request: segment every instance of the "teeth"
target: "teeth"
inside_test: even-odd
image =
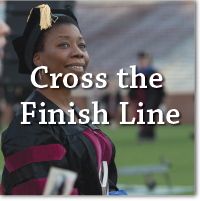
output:
[[[79,69],[83,69],[83,66],[70,66],[67,68],[74,68]]]

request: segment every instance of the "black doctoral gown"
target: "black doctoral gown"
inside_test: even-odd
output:
[[[109,180],[109,191],[118,190],[116,186],[117,180],[117,169],[114,161],[115,155],[115,147],[111,140],[103,133],[100,130],[97,126],[93,125],[91,121],[87,124],[68,124],[70,117],[64,112],[64,120],[67,124],[38,124],[41,120],[41,114],[39,110],[45,109],[46,121],[50,122],[50,115],[48,111],[51,109],[56,110],[60,108],[35,89],[33,92],[25,102],[36,102],[36,109],[31,105],[27,107],[27,112],[35,112],[34,118],[29,115],[27,119],[31,124],[20,124],[23,120],[23,110],[22,105],[7,129],[2,133],[2,150],[5,160],[5,165],[2,178],[2,185],[6,195],[38,195],[42,194],[48,173],[51,166],[67,169],[77,172],[78,176],[74,188],[74,194],[85,195],[101,195],[101,188],[99,180],[99,165],[102,160],[107,160],[108,164]],[[79,116],[79,109],[75,105],[72,107],[80,118],[84,121],[86,120]],[[60,115],[57,111],[55,114],[55,122],[60,122]],[[44,107],[39,104],[42,102],[46,103]]]

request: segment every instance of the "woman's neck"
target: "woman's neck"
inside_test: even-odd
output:
[[[65,112],[68,113],[68,109],[69,111],[71,108],[69,104],[70,103],[71,95],[71,89],[63,86],[58,88],[53,88],[47,87],[49,88],[38,88],[37,90],[50,100],[53,102]]]

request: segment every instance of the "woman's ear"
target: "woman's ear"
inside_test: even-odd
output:
[[[33,57],[33,63],[38,67],[39,65],[40,67],[42,63],[41,60],[41,56],[39,51],[37,54],[36,52],[34,56]]]

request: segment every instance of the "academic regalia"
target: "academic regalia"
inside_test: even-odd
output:
[[[36,102],[36,109],[32,105],[28,107],[27,112],[35,111],[34,117],[28,116],[27,120],[32,124],[20,124],[23,120],[23,110],[22,105],[7,129],[2,133],[1,147],[5,160],[5,165],[2,177],[2,186],[6,194],[11,195],[38,195],[42,194],[47,178],[49,170],[51,166],[67,169],[77,172],[78,176],[72,194],[87,195],[102,195],[102,191],[99,178],[99,172],[101,161],[107,161],[108,167],[109,187],[110,191],[119,191],[116,186],[117,180],[117,171],[114,160],[115,156],[115,147],[112,142],[97,126],[93,125],[91,121],[87,124],[83,125],[79,124],[68,124],[70,117],[64,112],[64,121],[67,124],[38,124],[41,120],[41,113],[38,111],[45,109],[46,121],[50,122],[50,115],[48,110],[56,110],[60,108],[46,97],[36,90],[30,96],[25,102]],[[62,9],[51,9],[46,5],[41,5],[31,10],[23,35],[13,40],[13,45],[19,60],[19,73],[24,74],[31,74],[35,67],[33,63],[33,56],[36,42],[41,33],[52,26],[60,17],[66,17],[70,18],[72,23],[79,29],[77,20],[70,8]],[[75,105],[72,107],[81,120],[86,121],[79,116],[79,108]],[[56,122],[60,122],[60,114],[56,112],[55,117]],[[44,107],[39,104],[42,102],[46,103]]]
[[[55,114],[55,120],[57,124],[39,124],[41,117],[39,110],[45,109],[46,122],[50,122],[50,115],[48,110],[53,109],[54,111],[60,108],[38,91],[34,90],[33,92],[25,102],[36,102],[36,109],[29,105],[27,112],[35,111],[35,117],[28,116],[27,121],[31,121],[31,124],[21,124],[23,117],[23,110],[22,105],[7,129],[2,133],[2,150],[5,160],[5,166],[3,171],[2,182],[3,188],[6,194],[11,195],[38,195],[42,194],[50,167],[53,166],[71,170],[77,172],[78,176],[72,194],[87,195],[102,195],[101,186],[99,180],[99,170],[101,161],[107,161],[109,174],[109,187],[110,191],[115,191],[119,190],[116,186],[117,180],[117,169],[114,161],[115,155],[115,147],[111,140],[96,126],[92,124],[91,119],[88,124],[68,124],[70,117],[64,112],[64,121],[67,124],[58,124],[60,120],[60,116],[59,112]],[[79,116],[79,111],[78,107],[74,105],[72,108],[83,122],[85,119]],[[46,103],[44,107],[39,104],[42,102]]]
[[[143,115],[145,124],[141,125],[141,129],[139,135],[140,138],[145,138],[154,139],[155,137],[154,129],[155,125],[150,125],[145,122],[149,122],[149,113],[145,111],[151,109],[156,110],[163,99],[164,95],[165,97],[164,87],[159,88],[155,88],[153,87],[149,84],[149,80],[152,74],[157,73],[159,73],[151,66],[150,66],[145,69],[139,69],[137,66],[136,70],[136,74],[143,73],[145,76],[145,82],[147,86],[147,88],[140,88],[141,84],[141,78],[140,76],[136,77],[136,84],[139,88],[130,88],[129,93],[129,97],[131,100],[133,104],[137,104],[137,109],[143,109]],[[143,103],[143,108],[138,105],[139,101]],[[162,82],[155,82],[155,85],[162,85]],[[140,120],[139,119],[139,113],[137,113],[136,121]],[[158,79],[158,75],[153,78]]]

